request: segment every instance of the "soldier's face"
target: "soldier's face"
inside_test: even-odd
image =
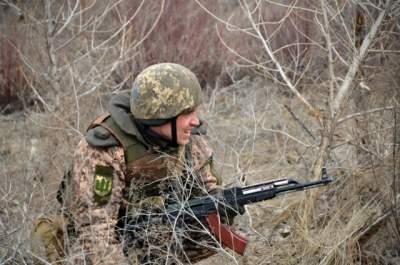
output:
[[[193,111],[183,113],[178,116],[176,121],[177,125],[177,143],[180,145],[185,145],[189,142],[193,128],[194,128],[200,125],[200,122],[198,117],[197,110],[193,110]]]
[[[200,125],[200,122],[198,117],[197,110],[191,110],[193,111],[188,111],[181,114],[177,117],[176,121],[177,143],[180,145],[185,145],[189,142],[191,135],[192,129]],[[159,134],[168,140],[172,140],[171,121],[165,124],[160,126],[152,126],[151,129]]]

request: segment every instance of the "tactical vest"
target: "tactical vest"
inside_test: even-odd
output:
[[[191,197],[201,195],[204,191],[204,187],[201,182],[199,176],[199,171],[210,162],[211,155],[201,148],[196,140],[198,136],[193,136],[191,142],[183,147],[171,148],[161,150],[157,147],[147,146],[141,142],[134,136],[128,134],[121,130],[110,115],[105,114],[100,116],[89,126],[88,131],[94,130],[94,132],[99,137],[104,139],[104,143],[95,143],[98,145],[119,145],[123,147],[125,155],[126,169],[125,175],[126,187],[124,194],[125,202],[129,205],[136,205],[139,203],[143,204],[143,200],[148,197],[162,196],[166,200],[178,200],[184,197]],[[198,151],[194,157],[192,150],[194,144]],[[112,138],[118,140],[113,142]]]
[[[89,143],[90,145],[98,147],[108,147],[120,145],[123,147],[125,156],[125,161],[127,165],[136,160],[143,157],[148,154],[148,148],[144,144],[139,142],[134,136],[129,135],[121,130],[115,122],[107,112],[94,120],[88,127],[87,132],[93,131],[96,137],[101,141]],[[97,128],[100,126],[102,128]]]
[[[190,142],[183,147],[161,150],[157,148],[143,144],[137,138],[122,131],[110,115],[102,115],[91,124],[88,130],[98,130],[98,134],[103,137],[108,145],[119,145],[123,147],[125,155],[126,169],[125,175],[126,185],[124,196],[123,211],[119,216],[134,216],[138,213],[149,209],[157,211],[157,207],[169,201],[174,202],[184,200],[204,194],[206,189],[200,180],[201,170],[211,162],[211,151],[202,147],[200,136],[193,135]],[[189,233],[182,230],[182,238],[176,252],[180,252],[183,245],[183,251],[180,259],[192,262],[198,261],[215,253],[216,243],[209,234],[204,232],[204,226],[198,223],[193,225]],[[162,244],[163,239],[158,236],[165,233],[168,227],[157,226],[161,231],[155,233],[153,244],[158,246],[157,250],[153,249],[150,256],[146,253],[135,253],[144,263],[152,260],[154,255],[159,257],[166,254],[162,252],[166,249]],[[138,252],[144,242],[135,243],[131,249]],[[109,134],[118,141],[116,142],[111,139]],[[152,237],[146,233],[150,242]],[[166,243],[172,238],[165,238]],[[155,231],[153,226],[149,231]],[[205,249],[205,245],[212,246]]]
[[[200,136],[193,135],[190,142],[183,147],[161,150],[155,147],[147,146],[139,141],[136,137],[129,135],[120,129],[111,116],[107,115],[102,115],[91,124],[88,130],[97,130],[97,134],[103,137],[107,146],[118,145],[123,147],[125,155],[126,164],[124,198],[123,209],[119,216],[134,216],[141,212],[151,209],[157,211],[157,207],[169,201],[175,202],[184,200],[204,194],[205,188],[200,179],[201,170],[211,162],[211,153],[204,149],[200,141]],[[198,224],[192,224],[189,234],[182,230],[182,241],[175,251],[177,253],[183,249],[180,260],[185,260],[189,262],[200,260],[215,253],[216,242],[203,230],[205,226]],[[161,231],[156,233],[154,238],[146,233],[148,241],[157,246],[157,250],[153,249],[150,256],[146,253],[138,253],[141,245],[147,242],[137,242],[131,248],[143,263],[150,262],[154,256],[160,257],[165,255],[164,251],[170,247],[166,248],[162,243],[164,239],[158,235],[164,234],[170,228],[157,225]],[[171,238],[165,238],[165,242],[170,242]],[[154,231],[155,226],[147,231]],[[205,244],[212,247],[204,248]],[[110,139],[115,138],[117,142]]]

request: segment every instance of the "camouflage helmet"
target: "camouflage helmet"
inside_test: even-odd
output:
[[[131,111],[135,118],[141,120],[165,120],[174,118],[184,111],[195,107],[201,104],[201,87],[194,73],[185,67],[177,64],[169,63],[159,63],[151,66],[143,70],[136,78],[131,91],[130,104]]]

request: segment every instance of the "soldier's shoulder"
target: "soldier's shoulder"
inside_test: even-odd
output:
[[[86,142],[91,146],[96,147],[102,148],[106,148],[120,145],[119,141],[112,135],[110,131],[101,126],[97,126],[95,127],[90,129],[86,132],[85,137]]]
[[[92,144],[88,142],[86,138],[82,138],[79,142],[75,150],[75,156],[77,155],[86,156],[89,154],[96,154],[96,156],[98,156],[102,154],[110,156],[123,156],[124,152],[122,146],[118,145],[102,146],[97,146]]]

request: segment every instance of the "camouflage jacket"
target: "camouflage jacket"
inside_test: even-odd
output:
[[[128,153],[115,136],[101,126],[91,126],[85,138],[81,140],[74,154],[73,169],[64,194],[64,205],[73,216],[77,238],[70,248],[74,254],[85,253],[77,256],[75,264],[83,263],[85,258],[94,264],[130,264],[150,262],[160,263],[187,263],[196,261],[214,254],[215,244],[207,231],[201,223],[193,226],[188,234],[189,229],[165,233],[155,232],[160,228],[160,224],[148,228],[156,236],[150,236],[146,230],[146,238],[139,238],[125,254],[130,253],[128,258],[124,255],[122,246],[115,229],[118,222],[123,216],[132,215],[151,207],[152,202],[158,201],[187,199],[202,194],[218,186],[220,183],[206,183],[202,180],[214,174],[212,168],[212,152],[201,135],[193,135],[190,144],[176,148],[170,148],[149,143],[139,131],[132,120],[129,116],[129,99],[121,96],[115,98],[109,109],[112,116],[107,119],[112,119],[123,132],[134,140],[139,147],[132,150],[141,150],[137,156]],[[180,234],[180,241],[175,237]],[[168,231],[164,226],[163,232]],[[208,249],[205,245],[213,246]]]

